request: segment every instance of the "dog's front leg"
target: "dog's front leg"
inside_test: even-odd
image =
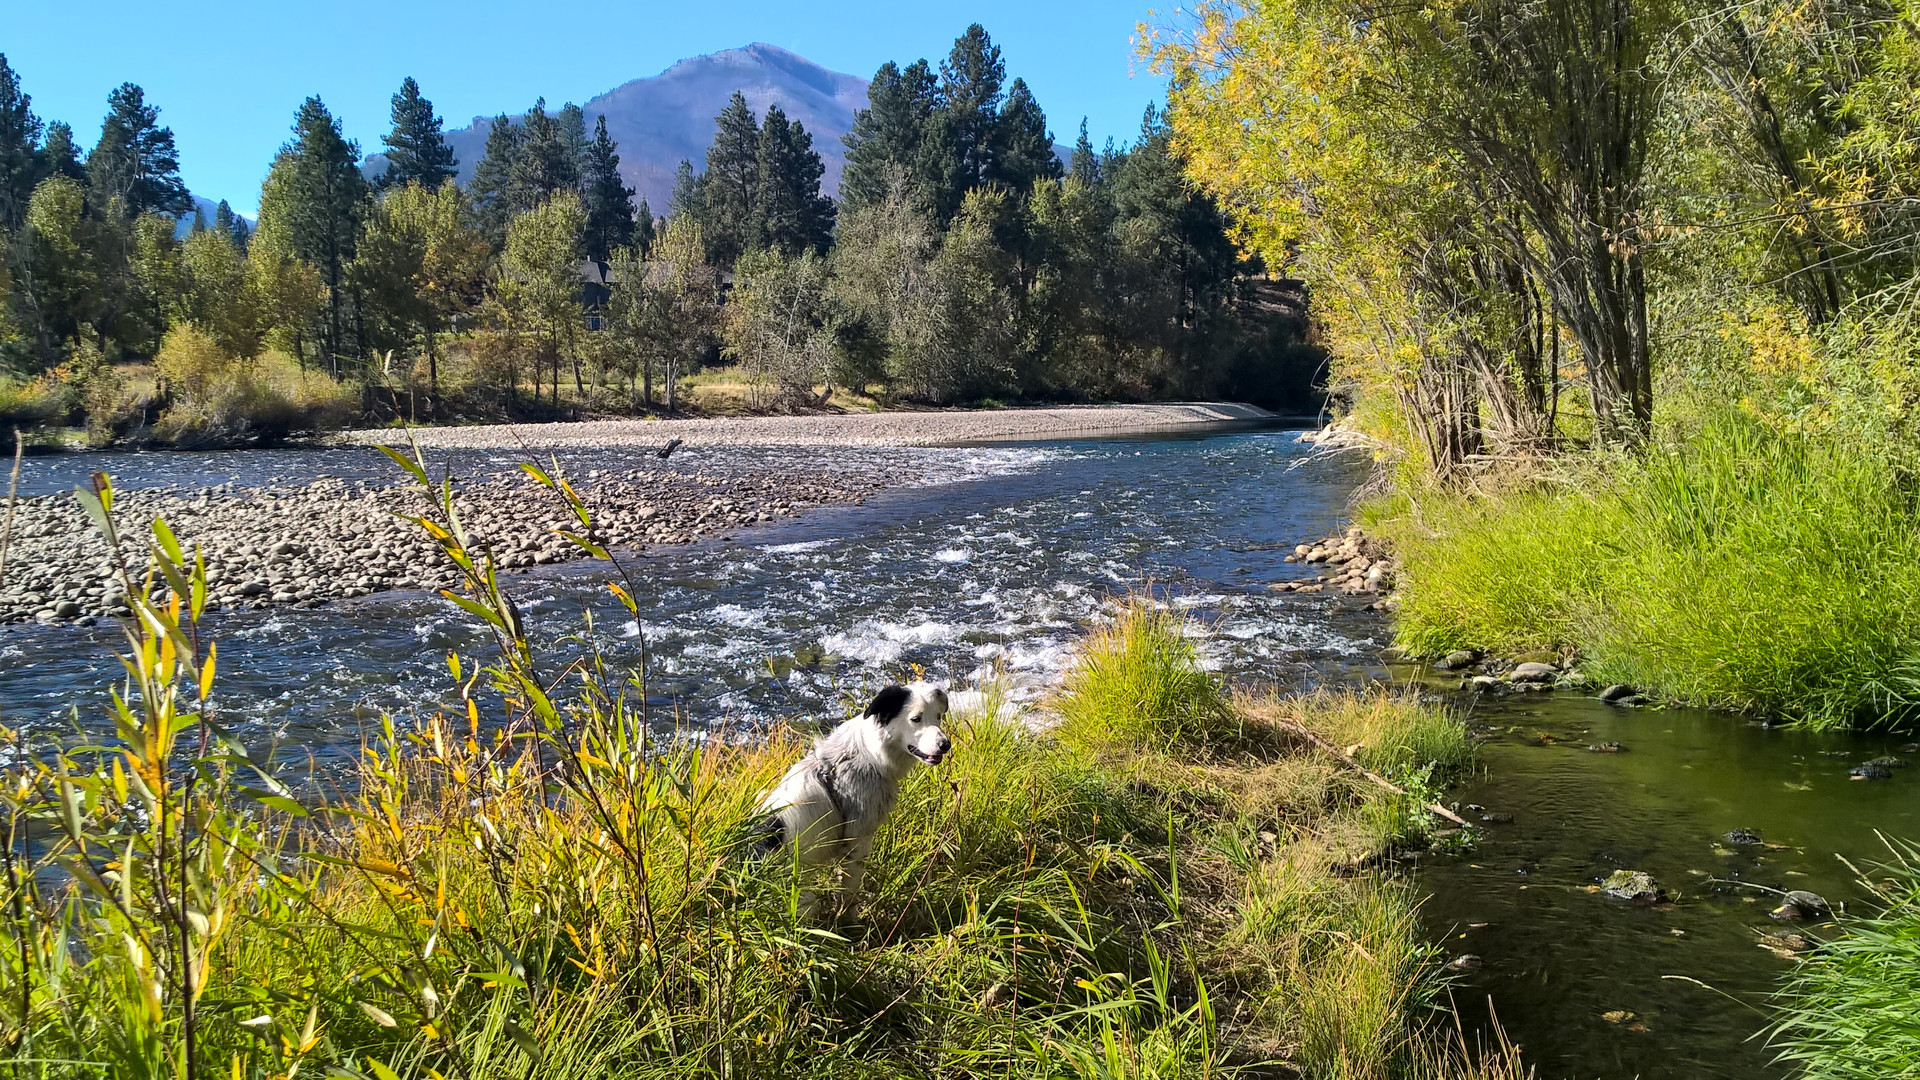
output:
[[[841,867],[841,880],[838,900],[842,910],[851,910],[857,902],[859,890],[863,882],[865,863],[874,845],[874,838],[870,836],[851,841],[847,855]]]

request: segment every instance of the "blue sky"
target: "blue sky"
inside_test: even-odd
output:
[[[1071,143],[1084,114],[1095,142],[1131,140],[1146,104],[1160,100],[1165,85],[1134,57],[1135,24],[1150,17],[1147,0],[916,2],[757,3],[699,0],[674,4],[609,1],[580,5],[402,2],[244,3],[14,0],[0,28],[0,45],[43,119],[68,121],[84,148],[96,140],[108,90],[126,80],[139,83],[176,134],[185,182],[198,194],[252,213],[264,174],[303,97],[319,93],[366,152],[376,151],[387,128],[388,99],[404,75],[414,75],[451,127],[477,116],[521,110],[542,94],[551,102],[581,101],[632,78],[654,75],[681,58],[762,41],[787,48],[831,69],[869,77],[884,60],[939,59],[969,23],[980,21],[1002,48],[1009,74],[1027,79],[1060,142]]]

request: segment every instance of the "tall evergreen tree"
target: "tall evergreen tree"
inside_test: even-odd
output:
[[[555,194],[562,191],[576,191],[580,184],[579,158],[576,153],[573,137],[560,120],[546,112],[544,98],[540,98],[526,115],[521,143],[509,172],[508,201],[513,214],[525,213],[546,202]]]
[[[831,240],[835,210],[832,200],[820,194],[820,182],[824,169],[819,154],[812,149],[812,138],[799,121],[790,121],[777,104],[769,106],[760,132],[757,153],[759,173],[754,208],[753,248],[770,247],[792,256],[809,251],[824,253]]]
[[[635,225],[630,246],[642,256],[652,247],[656,234],[656,226],[652,212],[646,200],[642,198],[635,215]]]
[[[328,291],[325,336],[330,369],[337,377],[350,326],[351,311],[347,275],[366,204],[367,186],[358,168],[359,146],[344,137],[341,126],[318,97],[310,97],[302,104],[293,127],[294,138],[280,150],[263,193],[261,212],[263,230],[270,227],[284,237],[291,254],[314,267]]]
[[[852,129],[842,138],[847,150],[840,188],[841,203],[849,211],[887,199],[895,172],[907,177],[913,194],[931,208],[938,200],[935,188],[944,189],[948,178],[927,175],[928,142],[939,101],[937,81],[924,59],[902,70],[892,61],[883,64],[869,86],[869,106],[856,112]]]
[[[1063,172],[1054,151],[1052,135],[1047,129],[1044,114],[1022,78],[1015,78],[1009,87],[1004,105],[996,121],[990,165],[990,178],[1023,199],[1030,193],[1035,182],[1044,179],[1058,179]]]
[[[504,244],[507,224],[514,212],[511,190],[513,174],[524,142],[524,132],[503,113],[492,120],[482,159],[478,163],[469,187],[469,193],[474,210],[492,247],[497,250]]]
[[[62,176],[84,183],[87,177],[85,168],[79,159],[78,151],[73,139],[71,125],[61,121],[55,121],[47,125],[45,138],[41,153],[41,169],[44,176]]]
[[[600,262],[609,262],[613,250],[633,245],[635,238],[634,190],[625,186],[619,173],[620,160],[616,145],[608,134],[605,116],[596,119],[594,140],[587,147],[583,186],[585,197],[587,230],[585,247],[588,257]]]
[[[696,174],[690,161],[683,159],[676,168],[674,185],[671,192],[668,209],[668,217],[684,217],[697,222],[703,215],[703,178]]]
[[[1092,148],[1088,132],[1087,120],[1083,116],[1077,141],[1071,155],[1067,174],[1091,189],[1097,187],[1101,178],[1101,161]]]
[[[442,132],[442,119],[436,115],[431,101],[423,97],[415,79],[408,75],[391,99],[392,130],[383,140],[387,148],[387,169],[377,183],[383,188],[416,181],[429,190],[438,188],[443,182],[456,176],[458,163]]]
[[[109,94],[109,112],[103,121],[101,138],[88,157],[87,168],[91,196],[97,209],[105,209],[116,198],[129,219],[150,211],[180,217],[193,209],[193,200],[179,177],[179,164],[172,131],[158,123],[158,108],[146,104],[142,88],[126,82]]]
[[[246,221],[234,213],[228,201],[223,199],[217,204],[214,222],[214,229],[231,238],[237,250],[244,254],[250,237],[250,230]]]
[[[0,229],[17,230],[24,218],[35,185],[45,173],[39,160],[39,142],[42,128],[41,121],[31,111],[31,97],[21,90],[19,79],[8,63],[4,54],[0,54]]]
[[[584,196],[586,181],[589,149],[593,143],[588,134],[583,110],[576,104],[568,102],[555,117],[559,135],[566,148],[576,182]]]
[[[742,93],[736,91],[716,120],[716,137],[707,152],[705,173],[701,179],[699,220],[710,263],[722,269],[730,269],[741,253],[759,245],[756,209],[760,175],[759,156],[760,128]]]
[[[962,190],[970,190],[994,179],[993,156],[1002,103],[1005,67],[1000,50],[977,22],[956,40],[949,56],[940,66],[942,99],[951,122],[960,165],[959,182]]]

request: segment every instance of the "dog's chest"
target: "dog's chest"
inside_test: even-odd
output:
[[[823,780],[834,800],[836,809],[843,817],[848,838],[872,834],[891,810],[897,794],[897,780],[892,776],[856,754],[827,760],[822,763]]]

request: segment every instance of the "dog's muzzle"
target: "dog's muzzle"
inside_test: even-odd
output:
[[[909,748],[909,752],[925,763],[931,766],[936,766],[940,764],[951,748],[950,740],[943,739],[936,750],[931,753],[925,752],[916,746]]]

